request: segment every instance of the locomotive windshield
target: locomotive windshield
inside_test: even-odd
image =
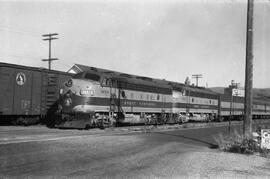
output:
[[[95,81],[100,81],[100,76],[96,74],[88,73],[86,73],[84,77],[86,79],[92,80]]]
[[[95,81],[100,81],[100,77],[101,79],[100,75],[95,74],[91,73],[79,73],[75,75],[74,78],[78,79],[83,78]]]

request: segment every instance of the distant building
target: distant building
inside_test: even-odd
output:
[[[224,89],[224,94],[235,96],[244,97],[245,93],[245,92],[244,88],[238,86],[230,85],[229,87]]]

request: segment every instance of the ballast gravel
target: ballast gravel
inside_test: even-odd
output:
[[[262,157],[255,155],[247,155],[231,153],[221,152],[220,151],[210,152],[205,151],[203,152],[194,152],[188,153],[178,158],[177,157],[170,161],[165,168],[162,168],[161,165],[164,167],[164,162],[160,161],[156,166],[153,166],[153,178],[157,177],[158,178],[270,178],[270,159]]]

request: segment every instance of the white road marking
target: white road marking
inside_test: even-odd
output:
[[[69,139],[80,138],[89,137],[89,135],[81,135],[77,136],[67,136],[59,137],[38,139],[24,139],[20,138],[17,140],[13,138],[13,139],[10,140],[12,141],[6,141],[11,139],[8,138],[0,139],[0,145],[7,144],[23,143],[31,142],[35,142],[50,141],[61,140],[65,139]]]

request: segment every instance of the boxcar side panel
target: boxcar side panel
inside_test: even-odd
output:
[[[0,70],[0,114],[3,115],[12,115],[13,104],[14,98],[13,93],[14,95],[14,86],[15,82],[14,71],[9,68],[3,67],[1,67]]]
[[[13,113],[15,115],[31,115],[32,111],[31,110],[32,87],[33,79],[32,74],[34,74],[30,71],[25,70],[21,69],[13,69],[15,78],[13,80],[15,81],[14,90],[14,94]]]

